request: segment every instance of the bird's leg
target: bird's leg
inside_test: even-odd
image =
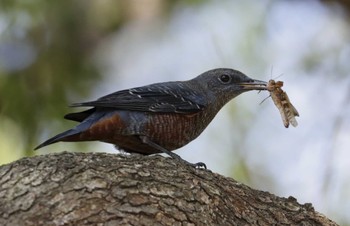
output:
[[[184,163],[192,166],[196,168],[202,168],[207,169],[205,163],[201,162],[195,163],[191,163],[183,159],[178,155],[168,150],[153,142],[146,136],[140,136],[140,138],[142,141],[144,143],[162,152],[179,161],[184,162]]]

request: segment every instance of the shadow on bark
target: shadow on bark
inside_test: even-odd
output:
[[[0,166],[0,225],[86,225],[90,224],[111,225],[281,225],[338,225],[314,210],[311,204],[300,205],[293,197],[285,198],[278,197],[267,192],[255,190],[230,178],[224,177],[207,170],[193,168],[168,158],[157,156],[123,155],[100,153],[63,153],[51,154],[21,159],[8,165]]]

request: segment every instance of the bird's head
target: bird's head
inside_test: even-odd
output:
[[[267,83],[263,81],[257,80],[250,78],[241,72],[233,69],[223,68],[215,69],[203,73],[192,80],[193,82],[197,84],[206,91],[209,96],[207,98],[214,102],[219,102],[223,105],[235,97],[244,92],[252,90],[266,90]]]

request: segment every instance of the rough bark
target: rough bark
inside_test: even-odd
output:
[[[266,192],[255,190],[230,178],[224,177],[208,170],[196,169],[162,156],[155,156],[123,155],[99,153],[64,153],[52,154],[21,159],[15,162],[0,167],[0,225],[337,225],[320,213],[315,212],[311,204],[300,205],[294,198],[281,198]]]

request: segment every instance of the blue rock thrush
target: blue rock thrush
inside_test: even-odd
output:
[[[95,101],[74,104],[73,107],[93,107],[84,111],[65,115],[65,119],[81,122],[74,128],[59,134],[49,139],[34,149],[38,149],[47,145],[61,141],[73,142],[78,141],[100,141],[114,144],[118,148],[130,153],[138,153],[146,155],[157,153],[165,153],[176,159],[187,163],[193,166],[206,167],[204,163],[190,164],[172,151],[185,145],[199,136],[223,106],[232,99],[244,92],[252,90],[266,90],[266,82],[252,79],[240,72],[232,69],[219,68],[208,71],[191,80],[157,83],[145,86],[118,91],[100,98]]]

